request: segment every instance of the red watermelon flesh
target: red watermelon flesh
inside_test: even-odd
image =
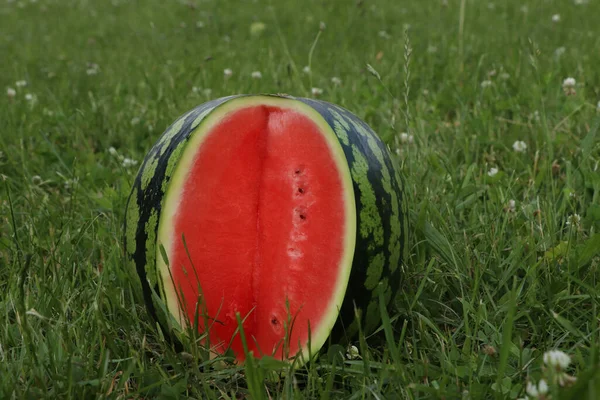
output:
[[[293,109],[260,105],[234,110],[212,126],[195,152],[192,163],[185,176],[172,223],[171,245],[168,254],[171,276],[189,322],[198,321],[199,330],[203,333],[208,322],[210,347],[219,354],[231,347],[239,361],[245,359],[235,313],[240,312],[249,349],[256,355],[273,355],[280,358],[296,354],[309,340],[309,326],[318,326],[332,301],[340,273],[346,236],[347,214],[341,172],[332,151],[319,127],[308,117]],[[284,355],[284,337],[288,340],[287,348]],[[202,305],[197,309],[198,298]]]

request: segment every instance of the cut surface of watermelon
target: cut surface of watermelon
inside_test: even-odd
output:
[[[239,361],[245,358],[235,313],[242,318],[248,349],[256,355],[272,355],[283,359],[305,351],[309,338],[318,349],[322,346],[334,324],[343,300],[351,267],[354,250],[356,216],[350,172],[335,134],[310,108],[262,98],[256,105],[249,101],[233,101],[212,114],[196,128],[187,145],[168,189],[160,224],[158,241],[164,246],[169,265],[157,254],[157,269],[162,278],[167,306],[183,326],[197,324],[200,332],[208,333],[208,343],[217,354],[231,348]]]

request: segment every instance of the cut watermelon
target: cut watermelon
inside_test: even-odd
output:
[[[401,199],[401,180],[386,148],[368,126],[345,110],[326,102],[277,96],[237,96],[211,101],[189,112],[171,126],[146,157],[135,182],[127,207],[125,246],[135,265],[149,310],[167,331],[181,332],[185,327],[196,326],[213,352],[220,355],[231,348],[239,362],[245,358],[236,317],[240,313],[249,350],[256,356],[271,355],[283,360],[320,349],[328,338],[341,312],[340,330],[353,331],[354,305],[364,310],[363,327],[369,332],[379,323],[378,294],[382,289],[387,303],[398,290],[401,259],[406,241],[406,216]]]

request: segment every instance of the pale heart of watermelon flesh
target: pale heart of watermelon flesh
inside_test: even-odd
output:
[[[189,324],[197,321],[201,333],[208,327],[210,348],[220,354],[231,348],[239,361],[245,358],[235,313],[240,312],[249,350],[256,355],[273,355],[280,359],[292,356],[305,347],[312,327],[312,335],[325,318],[333,319],[319,336],[326,337],[337,315],[347,282],[340,282],[350,269],[352,249],[344,250],[350,234],[347,213],[354,213],[354,203],[349,206],[344,177],[350,173],[341,170],[332,147],[335,138],[328,139],[314,121],[295,109],[261,105],[233,110],[208,130],[198,146],[178,192],[167,248],[170,272],[162,270],[163,281],[173,281]],[[178,314],[175,305],[170,302],[171,313]]]

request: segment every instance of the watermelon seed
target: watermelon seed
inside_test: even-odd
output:
[[[304,189],[302,188],[298,188],[298,193],[303,194],[304,193]]]
[[[295,209],[295,211],[298,215],[298,217],[302,220],[306,220],[307,216],[306,215],[306,211],[304,207],[299,207]]]

